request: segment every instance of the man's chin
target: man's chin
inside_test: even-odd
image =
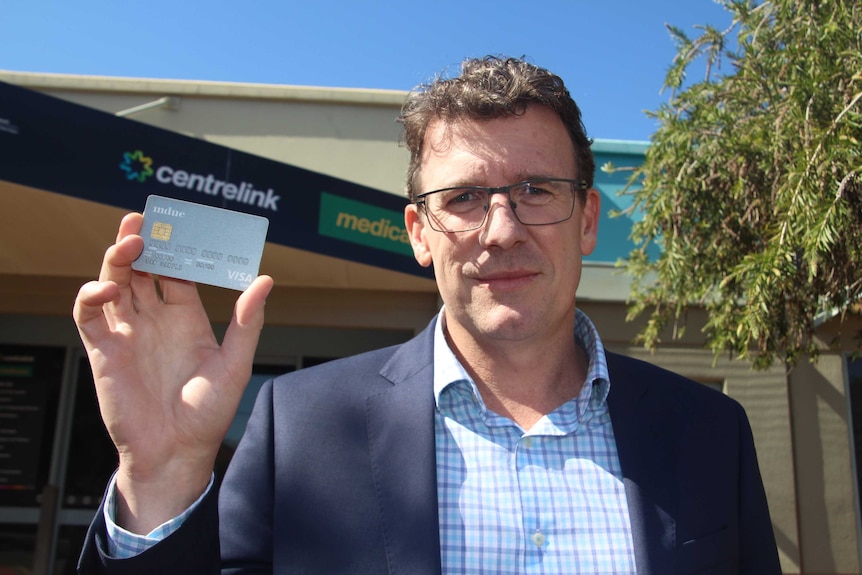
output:
[[[476,324],[477,331],[485,337],[496,340],[525,340],[537,333],[537,315],[529,310],[525,310],[504,306],[497,306],[496,308],[487,312],[477,319]]]

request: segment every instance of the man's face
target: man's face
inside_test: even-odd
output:
[[[469,232],[445,233],[434,231],[427,223],[421,207],[411,204],[405,210],[405,219],[416,259],[423,266],[433,265],[439,290],[446,308],[447,328],[454,339],[466,334],[476,342],[495,340],[524,341],[572,332],[575,309],[575,294],[580,278],[582,256],[590,254],[595,247],[599,207],[599,193],[592,189],[586,192],[586,204],[576,201],[573,217],[562,223],[527,227],[517,220],[505,194],[492,194],[487,219],[481,228]],[[450,124],[433,121],[425,134],[425,146],[417,181],[418,193],[461,185],[501,186],[537,177],[578,179],[573,145],[564,124],[554,112],[542,106],[532,106],[522,115],[482,121],[465,120]]]

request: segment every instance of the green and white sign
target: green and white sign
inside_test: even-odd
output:
[[[318,234],[345,241],[409,256],[413,254],[408,233],[404,225],[404,214],[362,202],[323,192],[320,196],[320,212]]]

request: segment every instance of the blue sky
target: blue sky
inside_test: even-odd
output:
[[[407,90],[444,70],[454,70],[464,57],[494,54],[522,56],[561,75],[583,112],[589,136],[600,139],[647,140],[656,127],[643,111],[656,109],[669,95],[660,93],[664,76],[676,50],[664,24],[672,24],[696,37],[695,25],[708,24],[724,29],[730,22],[730,15],[714,0],[502,0],[498,1],[470,0],[348,2],[344,0],[250,0],[246,2],[215,0],[209,2],[153,0],[146,2],[111,0],[0,0],[0,69],[73,74]]]

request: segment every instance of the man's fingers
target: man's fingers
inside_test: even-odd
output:
[[[155,278],[148,273],[138,272],[133,272],[131,279],[132,302],[136,310],[151,309],[161,304],[155,284]]]
[[[235,319],[240,325],[253,327],[259,331],[262,328],[264,319],[264,307],[268,296],[273,286],[274,282],[270,276],[264,275],[257,277],[249,287],[238,297],[235,313],[236,317]]]
[[[124,238],[130,235],[134,235],[139,234],[143,223],[143,214],[133,212],[125,215],[121,221],[115,243],[119,243]]]
[[[132,275],[131,264],[140,254],[143,249],[143,239],[137,235],[140,230],[143,220],[142,214],[137,213],[129,213],[121,221],[115,243],[106,252],[99,277],[100,281],[112,281],[123,287],[129,285]]]
[[[235,306],[233,317],[224,337],[222,348],[226,364],[232,372],[249,369],[252,363],[261,330],[264,323],[264,310],[266,299],[273,286],[273,279],[268,276],[259,276],[239,297]]]
[[[140,236],[134,235],[128,235],[120,240],[106,251],[99,277],[100,281],[112,281],[123,287],[128,286],[131,280],[132,274],[131,264],[140,254],[143,249],[143,240]]]
[[[115,300],[113,309],[118,313],[126,317],[136,309],[151,307],[159,304],[157,293],[152,278],[149,274],[143,274],[132,270],[131,265],[143,250],[144,240],[139,235],[143,219],[142,215],[138,213],[130,213],[125,216],[120,224],[115,244],[106,251],[100,274],[100,280],[114,282],[125,295]]]
[[[73,308],[73,318],[82,336],[91,339],[107,331],[109,327],[103,312],[103,306],[119,297],[119,288],[114,282],[102,282],[92,281],[83,285],[80,289]]]
[[[172,305],[194,305],[203,309],[198,292],[196,284],[193,282],[172,278],[160,277],[160,286],[163,297],[164,303]]]

